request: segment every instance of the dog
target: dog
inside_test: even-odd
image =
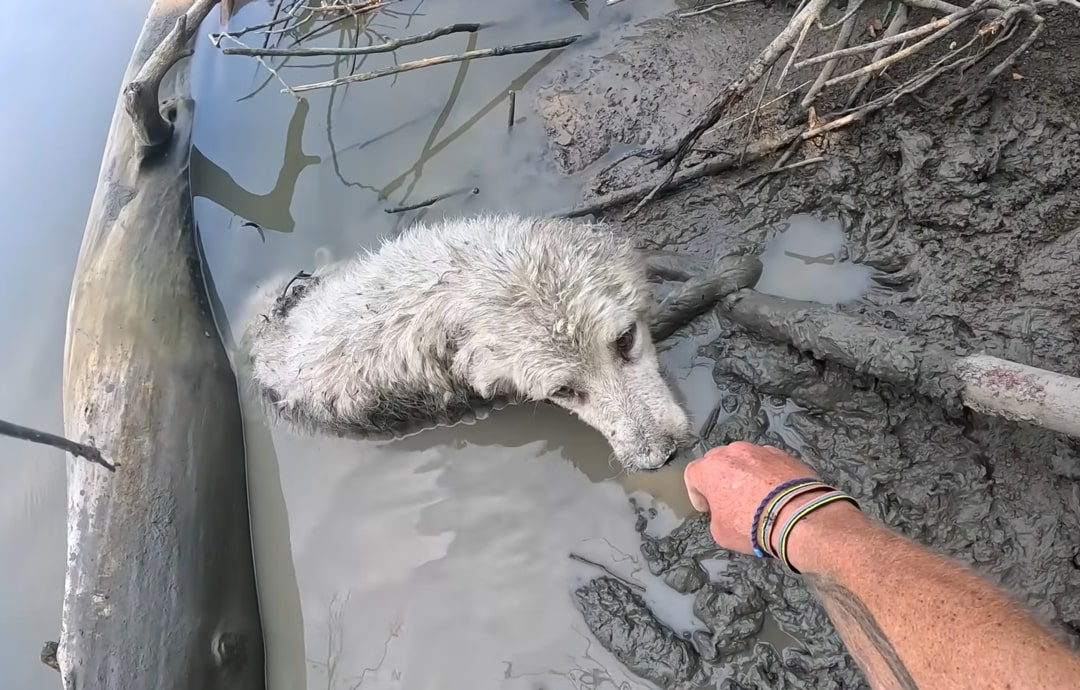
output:
[[[513,403],[546,401],[566,409],[605,436],[617,461],[629,471],[660,469],[672,459],[692,435],[689,420],[662,376],[648,326],[653,304],[643,256],[604,225],[506,214],[484,214],[412,227],[375,250],[275,285],[258,303],[243,341],[253,385],[272,413],[299,429],[328,431],[363,438],[383,438],[406,434],[425,424],[453,421],[494,400]]]

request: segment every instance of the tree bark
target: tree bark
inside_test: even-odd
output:
[[[217,0],[156,0],[150,10],[126,72],[112,123],[75,273],[69,307],[64,367],[64,412],[67,437],[96,447],[119,466],[115,472],[83,461],[68,459],[68,562],[58,660],[65,688],[185,690],[265,688],[263,639],[256,592],[248,512],[244,438],[236,381],[212,318],[195,241],[188,173],[193,104],[189,87],[190,41]]]

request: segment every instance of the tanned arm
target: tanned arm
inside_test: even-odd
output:
[[[848,502],[834,502],[815,510],[792,527],[787,547],[788,559],[817,593],[847,647],[876,690],[1080,690],[1080,659],[1007,595],[975,573],[876,524]],[[757,507],[773,488],[797,478],[817,478],[812,468],[776,448],[740,442],[713,449],[687,466],[684,475],[690,498],[696,509],[709,512],[712,537],[723,547],[745,553],[752,552],[750,530]],[[789,516],[820,493],[800,495],[780,510],[774,524],[785,524]],[[779,529],[770,534],[774,553]]]
[[[1062,690],[1080,688],[1080,660],[1012,600],[977,574],[872,522],[848,504],[832,504],[811,514],[792,530],[788,550],[790,560],[816,592],[846,645],[876,690],[959,690],[963,689]]]

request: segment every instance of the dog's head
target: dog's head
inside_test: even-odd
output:
[[[603,229],[566,221],[547,221],[534,224],[525,248],[506,262],[507,272],[493,290],[499,297],[484,313],[484,324],[470,349],[469,380],[483,396],[506,394],[535,401],[548,401],[570,411],[606,436],[618,461],[629,471],[655,469],[665,465],[691,436],[689,421],[660,372],[657,354],[648,328],[653,303],[642,258],[635,249]]]

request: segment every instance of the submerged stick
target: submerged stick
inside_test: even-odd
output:
[[[564,38],[507,46],[469,51],[461,54],[434,57],[403,63],[394,67],[363,73],[359,73],[331,80],[292,87],[292,92],[301,92],[370,80],[432,66],[470,60],[533,52],[566,47],[580,39],[582,35],[578,34]]]
[[[56,448],[77,457],[82,458],[109,470],[115,472],[117,466],[105,460],[100,450],[92,446],[74,442],[64,437],[8,422],[0,419],[0,435]]]
[[[570,559],[583,564],[600,570],[610,577],[621,582],[625,585],[640,592],[645,592],[645,587],[624,577],[620,576],[606,566],[575,553],[571,552],[569,556]]]
[[[392,207],[384,209],[385,213],[390,214],[401,213],[427,207],[445,199],[464,193],[478,194],[480,191],[478,187],[472,187],[453,190],[413,204]]]

